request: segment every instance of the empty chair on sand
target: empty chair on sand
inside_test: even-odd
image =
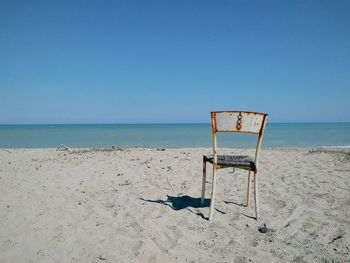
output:
[[[213,155],[203,155],[203,169],[202,188],[201,203],[204,204],[206,177],[206,162],[213,164],[212,190],[209,217],[210,221],[213,217],[214,207],[215,201],[216,181],[217,170],[220,168],[225,168],[230,167],[248,170],[247,205],[248,208],[250,204],[251,173],[254,172],[254,194],[255,204],[256,220],[259,216],[258,199],[258,182],[257,177],[259,172],[258,165],[259,152],[265,127],[268,114],[263,113],[236,111],[224,111],[220,112],[211,112],[211,118],[213,141]],[[251,133],[258,134],[258,139],[255,154],[255,159],[249,156],[229,155],[218,155],[217,148],[217,132],[232,132]]]

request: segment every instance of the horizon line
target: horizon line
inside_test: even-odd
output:
[[[145,122],[141,123],[142,122],[138,123],[0,123],[0,126],[8,126],[15,125],[19,126],[34,125],[38,126],[43,125],[96,125],[168,125],[189,124],[212,124],[209,122]],[[311,124],[332,123],[350,123],[350,121],[280,121],[282,122],[276,121],[278,122],[269,122],[266,124],[304,124],[308,123]]]

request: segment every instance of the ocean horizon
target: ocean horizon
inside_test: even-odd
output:
[[[175,148],[212,147],[212,140],[211,125],[208,123],[164,123],[162,124],[20,124],[0,125],[0,148],[54,148],[62,144],[68,147],[110,147],[115,144],[118,147]],[[263,140],[263,147],[350,147],[350,122],[343,122],[339,123],[331,122],[323,123],[268,123]],[[236,148],[248,148],[255,147],[256,143],[256,135],[252,134],[230,133],[218,133],[218,139],[219,147]]]

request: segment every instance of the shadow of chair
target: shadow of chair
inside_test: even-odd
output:
[[[204,199],[203,203],[201,203],[201,198],[195,198],[187,195],[181,196],[171,196],[167,195],[167,199],[165,200],[158,199],[156,200],[152,200],[148,199],[140,198],[139,199],[146,202],[159,204],[167,206],[171,208],[172,210],[177,211],[185,209],[196,215],[208,220],[209,218],[205,217],[203,213],[194,211],[190,208],[196,208],[194,209],[209,207],[210,205],[210,199]],[[244,204],[238,203],[230,201],[222,201],[226,204],[232,204],[238,206],[247,206]],[[222,214],[226,214],[227,213],[216,208],[215,209],[216,211]],[[253,217],[243,214],[245,216],[250,218],[254,218]]]

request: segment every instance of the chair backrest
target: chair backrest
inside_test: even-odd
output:
[[[259,152],[265,128],[267,118],[269,114],[255,112],[235,111],[219,111],[215,112],[211,112],[211,118],[213,138],[213,144],[214,166],[217,162],[217,139],[216,132],[235,132],[250,133],[259,134],[258,139],[256,147],[255,156],[255,161],[257,166],[258,164]]]
[[[254,133],[259,134],[264,132],[265,123],[268,115],[269,114],[253,112],[233,111],[220,111],[218,112],[211,112],[212,127],[213,133],[220,132],[233,132]]]

